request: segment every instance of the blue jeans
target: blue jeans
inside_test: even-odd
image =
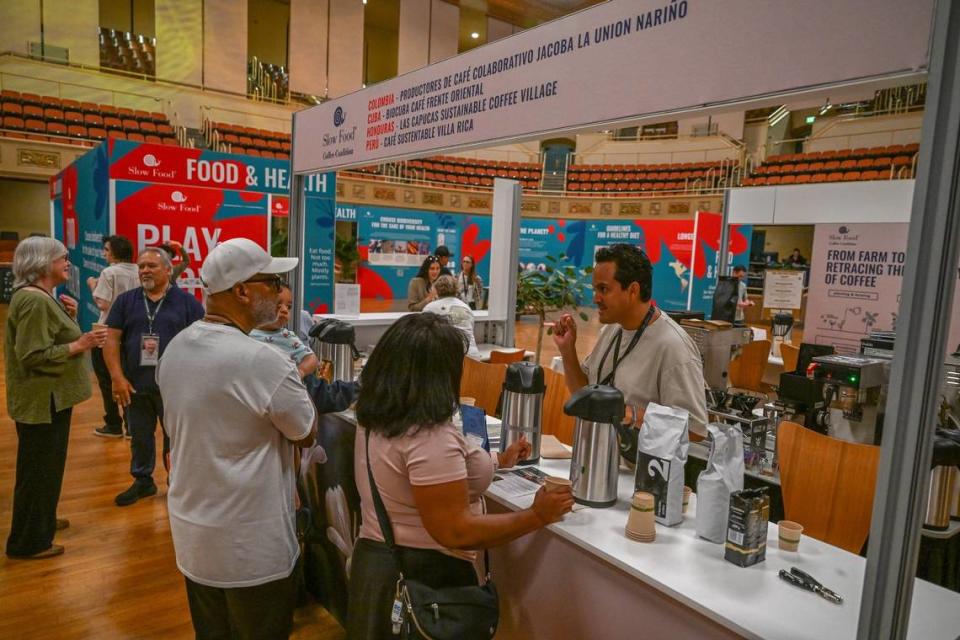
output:
[[[156,461],[155,430],[158,420],[163,431],[163,403],[159,390],[138,391],[131,395],[131,403],[126,408],[126,419],[131,435],[131,474],[137,482],[148,484],[153,482],[152,477]],[[164,429],[163,438],[163,455],[170,451],[169,438]]]

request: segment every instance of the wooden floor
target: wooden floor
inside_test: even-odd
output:
[[[160,494],[124,508],[114,506],[113,497],[131,484],[129,440],[95,437],[92,430],[101,424],[102,404],[95,386],[94,397],[75,408],[58,516],[70,519],[71,527],[57,534],[55,542],[64,545],[67,553],[60,557],[35,561],[7,559],[0,547],[0,639],[72,639],[193,638],[192,629],[182,576],[176,567],[166,507],[166,478],[161,464],[154,475]],[[10,524],[17,444],[15,426],[6,413],[5,388],[0,384],[0,544],[5,544]],[[294,638],[338,640],[346,637],[342,628],[321,606],[313,603],[296,610]],[[0,307],[0,342],[6,317],[6,304]]]

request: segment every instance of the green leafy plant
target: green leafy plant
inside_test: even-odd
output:
[[[578,308],[592,289],[589,278],[593,270],[593,266],[580,269],[566,262],[566,255],[562,253],[558,257],[546,256],[547,265],[544,271],[535,270],[522,272],[518,275],[517,286],[517,305],[520,313],[536,315],[538,319],[538,328],[535,361],[540,362],[545,325],[547,321],[547,314],[568,309],[577,313],[582,320],[587,321],[589,317]]]
[[[350,236],[343,236],[338,233],[335,237],[335,260],[340,268],[337,278],[337,282],[348,283],[356,283],[356,274],[359,261],[359,254],[356,237]]]

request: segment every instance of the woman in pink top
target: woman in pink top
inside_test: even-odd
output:
[[[466,439],[451,421],[457,406],[466,343],[462,333],[442,317],[429,313],[406,315],[389,328],[371,354],[363,370],[356,412],[359,425],[355,447],[355,478],[361,500],[362,526],[352,559],[347,634],[351,640],[393,639],[390,617],[399,572],[392,553],[384,543],[373,503],[367,471],[367,429],[371,470],[391,522],[396,544],[401,548],[404,575],[437,588],[478,584],[472,561],[476,551],[502,544],[557,521],[574,506],[571,492],[538,492],[530,509],[507,514],[485,515],[479,499],[491,482],[496,466],[509,467],[530,450],[525,440],[498,454],[490,454]]]

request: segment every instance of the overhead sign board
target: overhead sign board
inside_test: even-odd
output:
[[[927,65],[933,0],[906,3],[896,0],[808,0],[804,2],[756,2],[752,0],[613,0],[295,114],[294,172],[324,171],[386,159],[428,154],[442,149],[541,137],[550,132],[582,128],[635,117],[697,108],[923,71]]]

